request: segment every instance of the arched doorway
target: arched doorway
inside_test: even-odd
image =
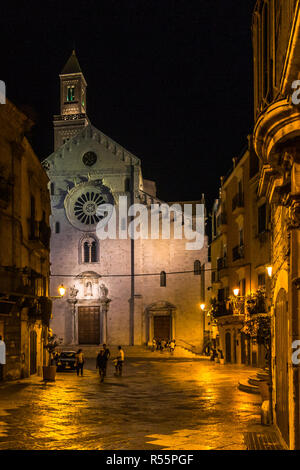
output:
[[[231,334],[230,332],[226,332],[225,337],[226,356],[226,361],[227,363],[231,363]]]
[[[160,301],[150,305],[146,310],[146,313],[148,317],[148,343],[151,343],[153,338],[166,340],[175,339],[175,313],[176,307],[170,303],[165,301]]]
[[[241,335],[241,362],[242,364],[246,364],[246,350],[245,337],[245,333],[242,332]]]
[[[35,374],[37,371],[37,335],[35,331],[31,331],[30,334],[30,375]]]
[[[286,443],[289,443],[289,406],[288,399],[289,395],[288,376],[288,354],[290,349],[288,343],[288,308],[287,295],[285,290],[281,288],[278,293],[275,306],[275,326],[276,370],[276,418],[277,424]]]
[[[154,338],[161,340],[162,339],[169,341],[168,340],[172,339],[171,336],[171,315],[155,315],[153,319],[153,334]]]

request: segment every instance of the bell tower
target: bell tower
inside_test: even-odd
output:
[[[54,115],[54,151],[71,138],[75,136],[81,129],[89,124],[89,121],[86,112],[86,92],[87,84],[76,56],[75,50],[73,50],[71,55],[64,67],[60,75],[60,115]]]

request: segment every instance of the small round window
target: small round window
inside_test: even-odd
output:
[[[82,159],[84,164],[87,166],[91,166],[95,164],[97,160],[97,156],[94,152],[90,151],[84,154]]]

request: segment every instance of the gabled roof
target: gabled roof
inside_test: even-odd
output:
[[[134,162],[134,164],[141,165],[141,160],[130,152],[107,136],[89,123],[89,124],[82,129],[73,137],[56,150],[45,159],[44,159],[42,163],[52,160],[58,155],[62,153],[65,149],[69,149],[73,144],[79,140],[83,139],[92,139],[92,138],[96,140],[126,163]]]
[[[61,72],[61,74],[65,74],[82,73],[81,67],[80,66],[76,55],[75,50],[73,50],[71,55],[65,65]]]

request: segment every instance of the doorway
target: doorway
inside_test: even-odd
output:
[[[231,363],[231,336],[230,332],[228,332],[225,334],[225,338],[226,354],[226,363]]]
[[[35,331],[31,331],[30,334],[30,375],[35,374],[37,371],[37,335]]]
[[[97,345],[100,344],[100,307],[78,307],[78,340],[79,344],[93,344]]]
[[[172,339],[171,336],[171,316],[169,315],[164,315],[156,316],[155,314],[154,319],[154,337],[157,339],[163,339],[168,341],[168,340]]]

